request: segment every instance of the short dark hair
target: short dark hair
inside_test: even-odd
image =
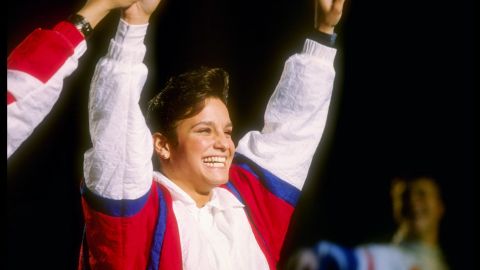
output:
[[[161,91],[148,102],[148,106],[146,118],[147,124],[152,133],[159,132],[166,136],[167,140],[175,144],[177,143],[177,138],[175,130],[179,121],[193,116],[199,113],[204,107],[206,98],[217,98],[227,105],[229,82],[229,76],[227,72],[220,68],[216,68],[200,67],[200,68],[171,77]]]

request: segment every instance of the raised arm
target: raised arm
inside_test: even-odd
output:
[[[341,18],[343,12],[343,8],[345,0],[316,0],[315,5],[315,12],[314,25],[317,31],[329,34],[334,34],[334,28],[338,23]]]
[[[66,20],[60,22],[50,30],[44,29],[37,29],[33,32],[17,47],[12,51],[7,60],[7,160],[28,137],[49,112],[57,100],[63,87],[63,80],[77,68],[78,60],[86,50],[86,44],[83,32],[79,31],[72,21]],[[114,8],[128,6],[136,0],[90,0],[77,12],[86,19],[92,29]]]
[[[240,141],[237,148],[237,152],[247,157],[271,173],[298,189],[302,188],[312,160],[313,155],[320,140],[326,123],[335,74],[333,63],[336,50],[330,47],[334,26],[339,21],[344,1],[318,0],[318,7],[320,15],[316,17],[316,28],[324,45],[310,39],[306,40],[302,53],[291,56],[286,62],[282,76],[266,108],[264,126],[261,132],[253,131],[246,134]]]
[[[138,103],[147,74],[147,70],[143,62],[146,48],[143,42],[150,16],[161,0],[142,0],[136,2],[122,12],[122,19],[119,24],[115,38],[111,41],[107,55],[98,62],[91,85],[89,105],[89,119],[90,131],[93,147],[85,153],[84,168],[85,182],[89,190],[104,198],[120,200],[121,199],[137,199],[146,193],[151,186],[153,168],[151,162],[151,156],[153,152],[151,134],[146,124]]]

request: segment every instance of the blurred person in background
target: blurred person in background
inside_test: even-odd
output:
[[[425,175],[418,174],[413,176],[400,176],[393,179],[390,192],[392,203],[393,217],[397,226],[391,242],[382,244],[371,243],[352,248],[348,248],[328,241],[321,241],[312,248],[300,250],[287,262],[287,270],[304,270],[311,269],[328,270],[332,269],[341,270],[374,270],[378,269],[385,270],[447,270],[448,268],[439,244],[439,237],[440,223],[445,211],[440,189],[436,180],[432,177]]]

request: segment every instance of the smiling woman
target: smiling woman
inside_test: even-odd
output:
[[[311,245],[321,239],[330,239],[346,245],[357,245],[369,240],[388,240],[394,228],[387,197],[390,175],[407,167],[425,167],[438,174],[446,209],[440,236],[447,260],[453,269],[474,269],[474,217],[476,170],[473,144],[478,137],[473,133],[475,94],[473,69],[474,29],[472,0],[455,1],[455,8],[447,1],[416,3],[413,9],[397,1],[374,1],[348,1],[342,20],[335,28],[338,33],[337,80],[326,130],[295,211],[283,251],[284,258],[298,248]],[[304,32],[312,23],[310,0],[291,1],[263,0],[252,2],[213,0],[166,0],[159,14],[159,20],[150,22],[145,61],[150,73],[141,96],[149,100],[171,75],[202,65],[225,68],[231,74],[228,110],[234,126],[234,143],[248,130],[262,128],[264,107],[282,70],[282,65],[297,43],[303,42]],[[82,164],[85,150],[91,147],[88,126],[87,97],[94,65],[105,52],[121,14],[115,10],[98,25],[87,42],[87,51],[80,59],[70,58],[79,64],[75,72],[64,81],[62,93],[52,110],[7,162],[7,269],[33,269],[43,265],[50,269],[74,269],[78,262],[78,251],[84,226],[78,185],[83,176]],[[47,31],[84,5],[86,0],[10,1],[5,14],[7,21],[7,53],[11,53],[18,44],[38,26]],[[190,210],[197,215],[221,209],[205,207],[199,208],[193,203]],[[241,155],[236,154],[231,169],[242,163]],[[177,186],[184,196],[186,202],[192,202],[190,196]],[[289,151],[281,153],[288,166]],[[211,204],[218,206],[216,197],[213,191]],[[176,220],[184,219],[179,212],[175,212]],[[146,108],[145,100],[140,100],[141,108]],[[57,34],[62,45],[66,40]],[[15,90],[8,81],[8,90]],[[242,207],[240,202],[232,207]]]
[[[157,153],[161,156],[161,170],[175,182],[181,185],[182,179],[186,182],[190,182],[193,186],[189,188],[192,192],[208,193],[214,187],[227,182],[228,178],[228,170],[231,164],[235,147],[230,135],[232,127],[227,109],[223,103],[217,99],[206,99],[204,109],[198,114],[193,117],[184,120],[179,123],[177,129],[177,135],[178,145],[167,145],[168,143],[163,144],[162,149],[155,149]],[[167,153],[164,159],[162,157],[163,151]],[[156,139],[155,145],[162,140]],[[191,182],[199,179],[199,183]],[[204,205],[197,202],[198,206]]]
[[[226,104],[228,91],[228,74],[220,69],[202,68],[170,79],[166,87],[149,102],[147,118],[149,127],[153,134],[154,148],[162,172],[191,196],[195,201],[198,207],[202,207],[210,198],[211,189],[228,181],[228,174],[235,150],[231,135],[233,127]]]
[[[98,62],[91,86],[89,113],[90,133],[93,147],[85,153],[83,203],[86,228],[86,244],[82,248],[83,263],[98,269],[276,269],[289,223],[326,123],[335,74],[333,63],[336,51],[332,46],[334,40],[333,27],[340,18],[343,1],[322,1],[322,15],[315,33],[306,40],[303,51],[287,59],[281,79],[267,106],[263,131],[249,131],[240,141],[236,150],[231,136],[233,127],[227,107],[228,74],[219,68],[202,68],[173,77],[167,84],[149,103],[146,120],[140,110],[139,97],[148,72],[142,61],[146,49],[143,40],[148,25],[129,21],[140,10],[127,8],[106,56]],[[154,153],[159,170],[154,172],[151,158]],[[148,6],[150,1],[140,1]]]

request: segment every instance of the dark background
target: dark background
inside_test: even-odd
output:
[[[352,246],[370,241],[388,241],[394,229],[388,192],[392,177],[404,171],[424,171],[436,176],[441,186],[446,207],[440,238],[451,269],[474,269],[474,236],[474,201],[477,173],[474,163],[474,88],[474,37],[474,1],[423,1],[415,3],[379,1],[349,1],[342,20],[337,27],[339,49],[335,62],[337,74],[327,127],[315,157],[284,248],[284,255],[288,256],[298,248],[314,244],[321,238]],[[142,102],[148,100],[170,75],[201,65],[224,67],[231,75],[230,107],[237,139],[248,130],[261,128],[264,107],[278,79],[288,55],[298,51],[313,22],[312,2],[307,0],[256,1],[252,2],[209,0],[165,1],[152,19],[147,40],[148,52],[145,59],[150,71]],[[32,135],[7,162],[7,269],[27,269],[35,267],[54,269],[75,269],[83,226],[78,185],[82,177],[83,152],[89,148],[87,112],[88,86],[95,62],[106,52],[109,38],[115,33],[119,12],[114,12],[98,25],[93,36],[88,42],[89,49],[80,61],[80,67],[65,82],[65,90],[52,111]],[[11,2],[7,10],[7,54],[36,27],[47,28],[79,9],[84,1],[38,1],[28,0]]]

